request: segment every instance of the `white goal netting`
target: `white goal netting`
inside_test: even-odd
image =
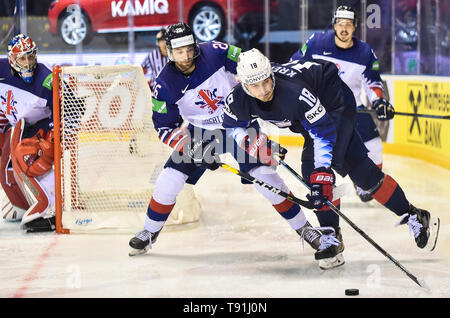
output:
[[[140,67],[128,65],[109,66],[62,67],[58,82],[60,89],[61,155],[60,162],[62,226],[71,231],[82,231],[114,229],[129,232],[141,229],[156,180],[172,150],[159,140],[151,119],[152,114],[151,91]],[[198,220],[201,212],[200,206],[191,185],[186,184],[166,224],[179,224]]]

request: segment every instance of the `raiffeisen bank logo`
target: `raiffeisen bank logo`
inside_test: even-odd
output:
[[[167,0],[128,0],[126,1],[121,0],[117,1],[111,1],[111,9],[112,17],[125,17],[129,15],[136,16],[142,15],[165,14],[169,13],[169,5]]]

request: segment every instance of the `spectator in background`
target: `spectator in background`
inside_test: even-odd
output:
[[[166,44],[165,41],[164,36],[166,32],[165,28],[162,28],[157,34],[156,39],[156,43],[158,47],[149,52],[149,53],[141,64],[145,74],[149,79],[151,86],[151,84],[168,61]]]

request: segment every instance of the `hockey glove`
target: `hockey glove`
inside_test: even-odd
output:
[[[216,147],[219,143],[219,139],[207,140],[200,140],[192,139],[186,146],[187,149],[184,152],[191,161],[197,166],[205,169],[216,170],[220,166],[215,160],[214,156],[216,152]]]
[[[283,161],[288,150],[277,143],[267,138],[269,137],[263,133],[258,133],[254,138],[250,138],[250,136],[245,137],[241,146],[249,155],[257,159],[264,164],[269,165],[278,165],[278,163],[273,157],[274,154],[280,157]]]
[[[388,101],[383,98],[380,98],[374,102],[373,107],[376,111],[377,116],[378,120],[382,121],[386,121],[392,119],[394,116],[395,112],[394,108]]]
[[[329,168],[321,167],[313,171],[310,176],[311,190],[311,194],[306,196],[314,206],[315,209],[319,210],[326,204],[327,200],[331,202],[333,201],[333,186],[335,182],[335,176],[333,171]]]

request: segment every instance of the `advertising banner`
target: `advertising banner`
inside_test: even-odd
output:
[[[450,120],[441,118],[428,118],[420,115],[433,115],[437,117],[450,115],[450,82],[443,82],[436,78],[436,81],[426,80],[394,80],[395,100],[395,108],[396,112],[412,113],[412,116],[396,116],[394,130],[394,144],[413,146],[414,151],[419,152],[424,152],[430,157],[436,156],[435,160],[447,162],[447,164],[450,168]]]

